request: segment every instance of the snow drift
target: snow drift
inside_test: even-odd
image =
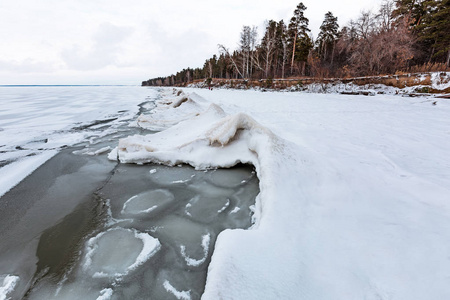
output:
[[[298,97],[286,100],[291,95],[269,95],[266,102],[260,92],[242,92],[227,100],[231,93],[202,91],[222,106],[213,103],[205,110],[161,132],[146,136],[132,136],[121,140],[109,157],[127,164],[153,162],[171,165],[186,163],[198,169],[229,167],[241,162],[254,164],[260,181],[260,193],[256,200],[255,223],[251,230],[225,230],[218,237],[210,265],[203,299],[444,299],[450,297],[448,285],[450,263],[448,259],[450,234],[449,171],[443,167],[449,163],[435,158],[448,156],[448,123],[448,106],[442,105],[442,113],[433,110],[430,103],[380,99],[368,101],[355,97],[334,99]],[[166,109],[165,115],[188,104],[187,100],[178,106]],[[434,171],[427,168],[424,163],[436,166]],[[425,130],[416,124],[422,119]],[[430,116],[434,123],[425,122]],[[436,180],[437,169],[442,173]],[[201,97],[191,94],[191,99]]]

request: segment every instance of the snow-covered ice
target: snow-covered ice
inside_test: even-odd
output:
[[[232,166],[240,162],[254,164],[260,181],[260,191],[255,208],[256,223],[251,230],[225,230],[218,237],[209,269],[204,299],[444,299],[450,297],[448,281],[450,274],[449,246],[450,230],[450,102],[433,98],[410,99],[389,95],[379,95],[375,97],[289,93],[262,93],[254,91],[202,90],[184,89],[185,93],[195,93],[211,102],[210,107],[191,119],[184,120],[162,132],[149,136],[133,136],[119,141],[118,157],[121,162],[154,162],[172,165],[187,163],[199,169]]]
[[[129,178],[129,164],[122,164],[98,194],[111,202],[110,216],[118,221],[106,226],[125,226],[120,229],[106,229],[88,241],[81,274],[89,274],[94,286],[75,275],[75,283],[65,283],[57,296],[51,291],[49,298],[62,298],[74,295],[113,299],[122,293],[138,290],[140,282],[129,282],[123,291],[111,284],[136,273],[143,278],[152,280],[155,295],[171,294],[178,299],[196,299],[201,288],[191,289],[187,281],[200,285],[204,277],[195,271],[209,263],[206,287],[201,299],[450,299],[449,279],[450,275],[450,102],[433,97],[409,98],[392,95],[377,95],[372,97],[309,93],[187,89],[182,91],[144,89],[158,99],[151,117],[143,115],[137,126],[166,130],[150,135],[134,135],[121,139],[108,157],[112,160],[141,164],[151,162],[173,166],[186,163],[209,173],[187,171],[185,167],[135,166],[142,169],[140,178]],[[10,110],[0,109],[2,171],[17,166],[19,180],[65,145],[83,140],[86,144],[85,154],[105,151],[104,138],[117,139],[119,127],[129,123],[138,110],[130,104],[143,98],[125,96],[131,89],[116,90],[121,101],[111,101],[111,94],[101,96],[100,103],[70,103],[71,96],[67,94],[66,107],[55,107],[54,102],[36,106],[41,114],[32,110],[38,99],[22,108],[31,112],[29,119],[12,113],[21,106],[19,101]],[[132,197],[148,191],[149,183],[157,184],[159,189],[174,188],[174,197],[184,196],[172,215],[138,222],[123,219],[122,210],[146,211],[156,205],[143,200],[133,203]],[[211,203],[208,212],[220,219],[225,215],[232,219],[223,223],[229,228],[241,228],[239,217],[253,218],[254,223],[250,230],[234,229],[207,231],[195,217],[195,199],[217,199],[218,203]],[[255,166],[260,189],[254,206],[241,205],[248,196],[241,190],[246,181],[254,179],[244,174],[230,178],[210,169],[233,166],[240,163],[249,163]],[[156,240],[167,246],[163,263],[180,262],[188,269],[162,270],[157,274],[133,267],[147,262]],[[12,285],[11,276],[0,288],[13,295],[27,280],[11,275],[16,283]],[[97,256],[99,249],[122,259],[102,264],[107,257]],[[31,294],[30,299],[39,299],[39,295],[47,295],[43,287]],[[79,113],[74,119],[66,112],[67,108]],[[124,242],[131,248],[113,250]],[[212,252],[212,256],[199,265],[194,265]],[[50,117],[41,117],[43,109],[48,109]],[[12,271],[0,269],[1,274],[16,274]],[[112,126],[102,130],[103,120]],[[6,192],[14,182],[2,186]],[[119,234],[123,241],[113,244]],[[170,175],[168,169],[174,170],[176,175]],[[35,128],[40,121],[44,126]]]
[[[44,86],[30,87],[9,87],[1,86],[0,91],[0,98],[2,102],[0,109],[0,174],[2,178],[8,178],[0,182],[0,197],[52,156],[56,154],[59,149],[92,138],[104,136],[116,132],[115,128],[125,122],[129,122],[139,111],[138,103],[144,102],[146,95],[156,95],[156,91],[137,87],[72,87],[56,86],[48,87]],[[98,155],[110,149],[108,148],[94,148],[94,150],[88,149],[85,154]],[[101,127],[105,125],[114,125],[105,130]]]

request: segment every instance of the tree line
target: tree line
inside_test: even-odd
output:
[[[163,86],[188,83],[194,80],[212,78],[235,79],[259,79],[297,77],[306,76],[322,78],[329,77],[346,77],[391,74],[400,71],[420,70],[424,66],[447,70],[450,66],[450,0],[385,0],[376,12],[362,11],[359,16],[340,29],[337,18],[330,11],[325,14],[318,36],[314,39],[309,28],[309,21],[305,13],[307,8],[302,2],[297,5],[289,22],[269,20],[265,22],[265,29],[262,38],[258,39],[256,26],[243,26],[237,50],[231,51],[224,45],[218,45],[219,53],[206,60],[202,68],[186,68],[171,76],[155,78],[143,82],[142,85]]]

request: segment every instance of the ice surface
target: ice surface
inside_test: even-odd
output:
[[[197,195],[190,200],[186,206],[186,214],[194,220],[201,222],[209,223],[216,220],[217,216],[225,210],[230,204],[230,200],[225,197],[208,197]]]
[[[166,207],[172,203],[175,199],[174,195],[170,191],[166,190],[158,189],[159,190],[148,191],[132,197],[123,204],[122,214],[130,214],[134,215],[139,214],[147,214],[153,211],[159,207]]]
[[[38,167],[57,153],[57,152],[53,150],[33,156],[20,159],[15,162],[17,163],[7,165],[1,168],[0,169],[0,178],[2,178],[0,185],[0,197],[2,196],[21,181],[24,178],[30,174]]]
[[[417,99],[383,95],[371,97],[328,94],[280,93],[262,93],[253,91],[195,90],[198,96],[214,103],[205,111],[152,136],[138,135],[122,139],[111,159],[137,163],[156,162],[175,166],[183,162],[201,169],[235,165],[241,162],[253,163],[257,171],[261,191],[253,208],[236,205],[246,199],[245,193],[231,189],[230,204],[217,218],[243,215],[250,217],[249,211],[254,210],[255,223],[251,230],[221,230],[239,220],[224,221],[225,225],[206,227],[185,214],[193,205],[188,202],[199,194],[203,197],[202,187],[211,187],[220,193],[225,192],[228,179],[200,183],[201,173],[171,180],[168,176],[161,181],[174,186],[172,192],[176,198],[170,215],[148,220],[121,223],[143,233],[147,231],[161,242],[161,248],[148,263],[154,268],[139,268],[125,276],[118,286],[111,287],[107,278],[93,278],[100,282],[92,291],[95,300],[104,288],[113,288],[115,298],[124,295],[139,295],[134,291],[152,281],[152,295],[164,299],[170,289],[174,297],[188,291],[191,298],[199,299],[205,274],[196,271],[209,263],[204,299],[450,299],[448,247],[450,236],[450,166],[449,123],[450,105],[448,101],[430,97]],[[128,199],[146,190],[160,171],[160,166],[138,166],[122,165],[117,167],[109,182],[97,193],[101,199],[110,199],[112,215],[117,217]],[[201,238],[209,233],[214,255],[198,267],[189,266],[180,251],[184,245],[184,257],[200,260],[205,256]],[[187,103],[174,107],[175,99],[164,99],[169,103],[165,115]],[[163,266],[172,263],[170,271]],[[162,97],[170,98],[171,91]]]
[[[236,187],[246,182],[250,179],[248,172],[243,171],[234,173],[234,176],[229,176],[226,171],[227,170],[217,169],[209,176],[209,179],[213,184],[224,187]]]
[[[160,248],[160,244],[158,240],[145,233],[140,233],[134,230],[119,228],[113,228],[94,237],[89,240],[86,247],[86,255],[83,269],[94,277],[119,277],[125,275],[142,264],[157,252]]]
[[[0,195],[3,194],[33,171],[61,148],[81,142],[96,136],[100,136],[116,132],[118,127],[132,119],[140,109],[138,105],[148,94],[152,97],[156,96],[156,91],[139,87],[58,87],[0,87],[0,98],[2,102],[0,109],[0,174],[12,174],[7,176],[2,176],[3,180],[0,185]],[[109,150],[97,148],[89,154],[97,155]],[[101,127],[105,125],[110,127],[106,130]]]
[[[203,255],[202,257],[198,259],[190,257],[186,254],[186,247],[183,245],[180,246],[181,255],[185,260],[188,266],[198,267],[199,266],[205,262],[208,256],[209,247],[211,238],[210,234],[205,234],[207,235],[203,235],[201,244],[203,251]]]

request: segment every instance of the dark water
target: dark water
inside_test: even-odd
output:
[[[218,234],[226,228],[247,228],[251,226],[252,206],[259,191],[259,182],[252,167],[241,165],[231,169],[198,171],[188,166],[175,166],[118,164],[107,160],[106,153],[95,155],[83,155],[110,146],[116,146],[118,138],[138,133],[145,134],[150,133],[138,128],[130,128],[125,123],[116,127],[114,134],[93,138],[77,147],[63,150],[0,199],[0,275],[7,274],[19,276],[19,281],[14,291],[8,296],[17,299],[199,299],[204,289],[207,270]],[[109,127],[108,122],[82,125],[73,130],[90,130],[93,126],[97,130],[102,126]],[[141,112],[152,108],[152,101],[141,104]]]

